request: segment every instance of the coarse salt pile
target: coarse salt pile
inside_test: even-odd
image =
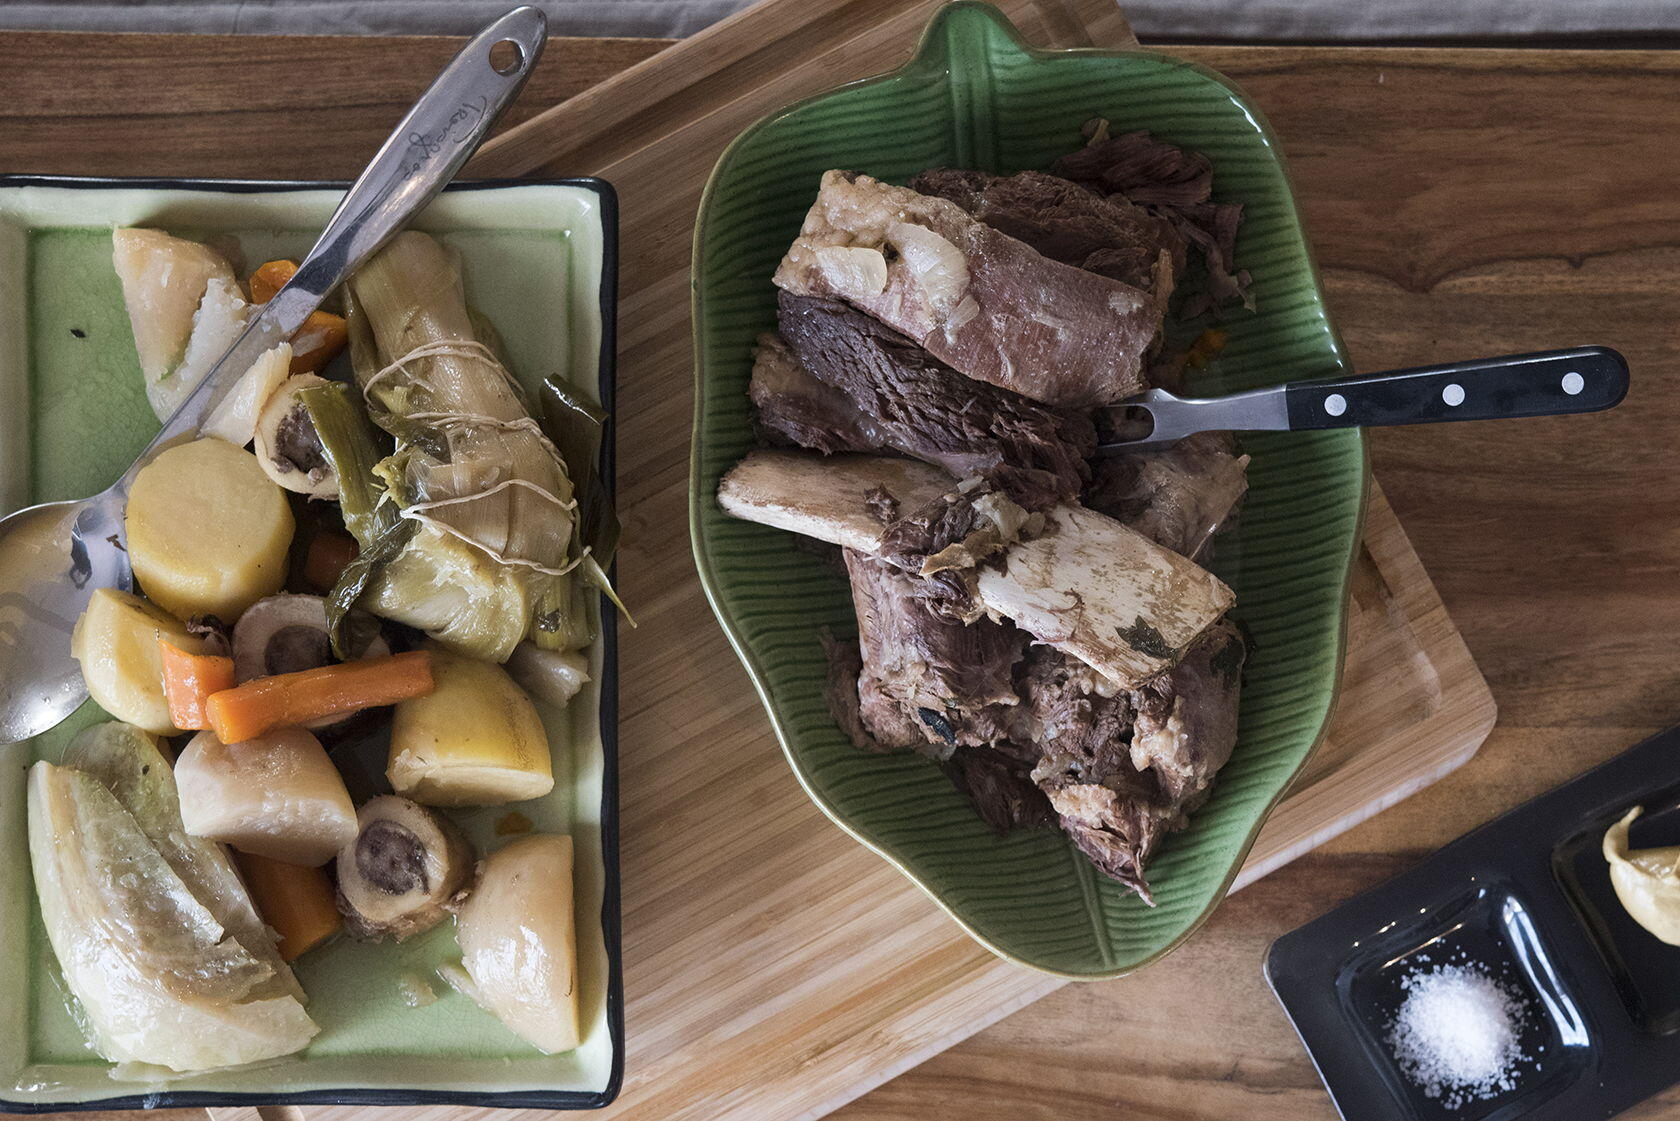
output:
[[[1444,965],[1407,976],[1401,984],[1407,993],[1387,1038],[1402,1071],[1431,1098],[1441,1098],[1448,1110],[1513,1088],[1518,1064],[1527,1060],[1518,1045],[1527,1010],[1522,999],[1480,969],[1465,965]]]

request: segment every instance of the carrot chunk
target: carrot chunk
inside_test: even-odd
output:
[[[291,962],[338,931],[341,926],[341,916],[336,906],[333,886],[324,868],[299,866],[248,853],[237,853],[236,859],[253,901],[263,921],[279,935],[277,946],[283,960]]]
[[[297,263],[286,259],[278,259],[269,261],[258,267],[250,277],[249,284],[252,302],[259,304],[267,303],[296,272],[298,268]]]
[[[290,366],[290,374],[316,373],[340,353],[348,341],[347,322],[340,316],[318,310],[313,312],[291,338],[293,354]],[[253,304],[267,303],[297,271],[298,265],[290,260],[279,259],[264,263],[250,276],[249,285]]]
[[[275,727],[304,724],[314,719],[385,705],[432,693],[434,685],[429,651],[413,651],[255,679],[211,695],[206,704],[210,726],[223,743],[231,744],[254,738]]]
[[[206,703],[211,694],[234,687],[235,682],[234,665],[230,657],[193,654],[182,650],[160,636],[158,643],[162,668],[163,685],[172,724],[181,731],[209,729]]]
[[[324,591],[334,587],[345,569],[358,555],[358,544],[349,534],[329,529],[321,529],[310,540],[304,560],[304,578],[311,586]]]

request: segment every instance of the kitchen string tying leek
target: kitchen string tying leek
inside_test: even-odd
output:
[[[345,521],[363,550],[330,596],[333,620],[342,619],[353,604],[414,626],[461,653],[502,662],[525,637],[548,649],[580,648],[593,638],[596,586],[612,594],[605,575],[613,537],[586,541],[580,527],[607,524],[595,503],[604,500],[587,465],[583,465],[590,509],[581,511],[568,460],[528,407],[526,393],[468,308],[457,263],[435,240],[409,231],[397,237],[350,280],[345,298],[352,364],[360,399],[309,389],[305,398],[320,438],[340,478]],[[395,445],[381,457],[359,406]]]
[[[500,563],[524,566],[548,575],[565,576],[578,566],[589,552],[588,546],[559,568],[549,567],[529,558],[505,555],[488,542],[472,538],[448,523],[427,516],[430,510],[472,502],[498,494],[510,487],[522,487],[546,499],[568,515],[579,506],[575,498],[563,499],[537,482],[521,478],[507,478],[475,493],[409,503],[400,509],[401,516],[434,527],[484,551]],[[381,380],[420,359],[446,356],[477,359],[502,378],[515,395],[523,392],[490,347],[475,339],[456,342],[422,344],[393,360],[361,383],[364,398],[370,409],[378,408],[374,393]],[[479,427],[530,433],[552,457],[562,474],[567,470],[564,459],[533,418],[527,415],[508,420],[473,413],[443,412],[411,412],[406,419],[435,426],[442,430]]]

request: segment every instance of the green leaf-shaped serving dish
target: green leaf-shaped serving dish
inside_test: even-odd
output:
[[[1357,431],[1246,436],[1251,489],[1237,526],[1222,536],[1213,567],[1237,592],[1235,615],[1252,637],[1236,750],[1204,807],[1162,847],[1149,869],[1157,904],[1153,909],[1096,872],[1059,832],[1043,830],[996,838],[938,769],[918,756],[862,754],[837,729],[825,704],[821,629],[856,633],[845,576],[799,548],[792,535],[725,517],[714,500],[719,477],[755,445],[748,394],[753,339],[776,323],[772,270],[797,232],[824,170],[843,167],[901,183],[925,168],[948,165],[1005,173],[1044,168],[1082,143],[1080,127],[1093,116],[1108,117],[1116,132],[1142,128],[1213,160],[1216,198],[1245,204],[1236,262],[1253,273],[1257,312],[1230,317],[1228,344],[1196,386],[1217,393],[1346,371],[1346,356],[1328,318],[1276,144],[1257,110],[1218,74],[1152,51],[1033,50],[991,6],[958,2],[935,16],[913,61],[892,73],[803,101],[748,128],[721,156],[701,205],[694,249],[696,406],[690,520],[697,565],[716,613],[757,687],[794,770],[814,801],[843,828],[900,868],[985,946],[1019,963],[1076,979],[1110,978],[1152,962],[1186,938],[1224,896],[1266,816],[1319,743],[1340,674],[1348,578],[1360,531],[1368,470]]]

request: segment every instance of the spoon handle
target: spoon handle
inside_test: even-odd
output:
[[[539,9],[522,5],[490,24],[462,48],[405,115],[337,207],[320,237],[290,280],[273,296],[225,354],[190,393],[118,484],[123,491],[156,451],[195,431],[259,355],[291,336],[332,289],[374,254],[444,187],[478,147],[497,118],[517,94],[536,65],[546,38],[546,18]],[[502,45],[507,58],[500,70],[492,59],[492,50]]]

